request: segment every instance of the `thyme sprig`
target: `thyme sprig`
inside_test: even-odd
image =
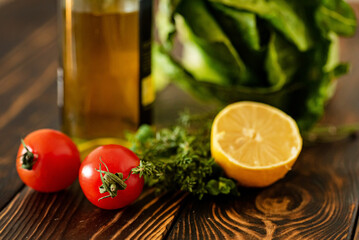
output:
[[[186,191],[198,196],[200,199],[205,195],[231,194],[238,195],[237,187],[233,180],[225,177],[223,171],[215,162],[210,153],[210,131],[213,118],[213,115],[199,116],[193,116],[185,113],[180,116],[178,123],[174,127],[161,129],[156,132],[148,125],[141,126],[135,135],[131,135],[129,139],[132,143],[132,150],[136,152],[141,160],[141,164],[137,168],[133,169],[133,173],[145,176],[146,182],[149,186],[155,187],[158,192],[177,190]]]

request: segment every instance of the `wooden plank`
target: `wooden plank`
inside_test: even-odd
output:
[[[353,222],[352,226],[350,230],[351,230],[351,234],[352,238],[351,239],[355,240],[359,239],[359,204],[357,204],[356,211],[356,217],[357,218],[353,219]]]
[[[168,228],[174,220],[185,194],[178,193],[174,194],[168,193],[168,194],[156,197],[151,189],[146,190],[134,204],[126,208],[119,210],[102,210],[94,206],[84,197],[79,186],[78,181],[68,189],[58,193],[50,194],[45,194],[36,192],[27,187],[22,190],[9,204],[0,214],[0,239],[93,239],[162,239]]]
[[[56,84],[57,52],[56,1],[30,0],[18,0],[8,2],[0,7],[0,104],[0,135],[2,139],[0,146],[0,193],[0,210],[4,207],[23,185],[17,175],[15,168],[15,160],[20,138],[35,129],[47,127],[58,128],[58,119],[56,103]]]
[[[0,6],[0,43],[1,41],[0,50],[0,58],[10,50],[17,46],[21,42],[37,28],[42,25],[50,19],[56,16],[56,4],[57,0],[50,0],[46,1],[42,0],[12,0],[4,5]],[[41,41],[38,43],[41,44]]]
[[[354,235],[353,239],[355,240],[359,239],[359,218],[358,220],[359,216],[357,216],[357,218],[356,222],[357,222],[356,226],[356,230],[354,230],[355,232],[354,231]]]
[[[4,5],[10,2],[11,1],[13,0],[0,0],[0,8],[3,4]]]
[[[35,129],[47,127],[57,127],[58,123],[56,104],[56,85],[54,75],[57,63],[53,61],[42,65],[43,70],[25,79],[34,83],[28,88],[19,87],[16,91],[21,90],[18,94],[10,95],[13,92],[11,91],[3,98],[9,97],[1,103],[9,106],[6,108],[2,107],[3,111],[0,118],[0,136],[7,141],[2,141],[0,148],[1,167],[0,171],[0,175],[2,179],[0,183],[0,190],[2,193],[0,196],[0,209],[10,198],[22,184],[18,178],[15,169],[15,160],[19,143],[19,139],[31,131]]]
[[[356,216],[358,200],[357,178],[358,174],[358,164],[353,164],[355,160],[352,156],[358,156],[358,141],[316,147],[305,150],[294,169],[286,178],[270,187],[262,189],[241,189],[242,195],[238,199],[232,198],[213,198],[203,201],[192,199],[186,202],[190,204],[186,206],[172,232],[169,239],[330,239],[351,239],[351,228]],[[350,171],[351,167],[356,167],[354,171]]]
[[[44,34],[38,34],[34,37],[26,38],[23,44],[3,56],[0,60],[0,107],[1,111],[0,120],[0,136],[7,140],[1,142],[0,149],[0,154],[1,164],[0,175],[3,180],[0,183],[0,190],[3,194],[0,195],[0,209],[4,206],[22,185],[15,170],[15,160],[19,143],[19,139],[31,131],[35,129],[47,127],[57,128],[58,124],[58,111],[56,105],[56,76],[57,60],[56,58],[57,46],[55,42],[56,38],[55,20],[53,19],[51,27],[41,28],[49,34],[55,35],[47,40],[42,38]],[[40,37],[43,41],[39,42]]]
[[[336,152],[341,148],[347,148],[348,142],[330,147],[336,149],[328,152],[326,146],[306,150],[299,160],[293,171],[284,179],[268,188],[260,189],[241,189],[242,196],[237,199],[233,198],[217,198],[202,202],[194,199],[186,206],[173,230],[170,235],[169,239],[330,239],[351,239],[349,231],[356,208],[356,202],[353,196],[350,180],[346,178],[346,171],[339,171],[331,168],[332,161],[342,161]],[[351,149],[358,149],[358,142],[352,144]],[[327,152],[324,157],[319,157],[323,152]]]

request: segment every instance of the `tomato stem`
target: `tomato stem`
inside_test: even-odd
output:
[[[30,151],[28,147],[25,143],[23,139],[21,139],[21,142],[23,146],[26,151],[23,155],[19,156],[21,157],[21,163],[22,163],[21,167],[28,170],[32,170],[32,168],[34,164],[36,159],[37,159],[37,155],[36,155],[31,151]]]
[[[98,199],[98,201],[109,197],[113,198],[117,196],[117,191],[126,189],[127,185],[125,182],[130,177],[131,173],[130,171],[130,173],[126,179],[123,179],[123,173],[116,173],[114,174],[110,172],[106,164],[102,161],[101,156],[99,160],[103,163],[106,168],[107,171],[105,171],[101,170],[101,162],[99,165],[99,169],[95,169],[100,173],[100,179],[101,177],[102,184],[99,188],[100,193],[104,193],[106,192],[110,194]]]

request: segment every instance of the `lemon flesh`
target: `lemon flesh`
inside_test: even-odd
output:
[[[284,176],[291,168],[297,158],[302,148],[302,139],[298,128],[295,121],[289,116],[280,110],[265,104],[253,102],[239,102],[230,105],[223,109],[216,117],[212,125],[211,140],[211,151],[212,155],[216,161],[224,170],[228,176],[235,179],[242,185],[252,187],[261,187],[268,186]]]

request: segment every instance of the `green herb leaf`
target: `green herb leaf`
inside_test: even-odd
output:
[[[272,1],[262,0],[210,0],[210,2],[215,2],[223,4],[232,7],[236,9],[243,10],[254,13],[266,20],[291,41],[297,46],[300,51],[304,51],[308,49],[312,46],[312,40],[309,32],[303,21],[303,16],[300,9],[294,7],[291,1],[283,0],[276,0]]]
[[[151,134],[143,134],[143,129],[150,129],[146,126],[142,126],[136,134],[130,138],[134,147],[136,145],[136,152],[141,160],[141,165],[131,171],[132,173],[144,175],[147,184],[156,188],[159,192],[172,190],[176,191],[180,190],[189,192],[201,198],[205,195],[232,194],[237,195],[237,187],[233,180],[223,177],[224,173],[216,164],[210,153],[210,132],[213,115],[205,116],[191,116],[187,114],[183,114],[180,118],[178,124],[171,128],[165,128]]]

